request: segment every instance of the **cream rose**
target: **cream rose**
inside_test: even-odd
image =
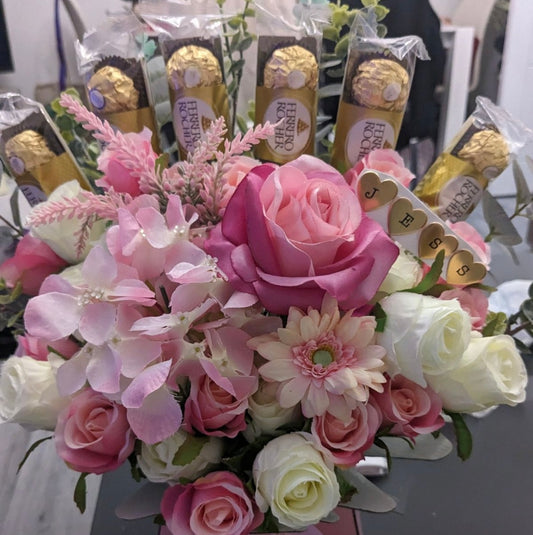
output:
[[[55,377],[55,367],[47,361],[40,361],[28,356],[12,356],[3,363],[0,373],[0,422],[6,422],[17,423],[29,429],[44,429],[53,430],[56,425],[58,413],[68,404],[69,398],[60,397],[57,389]]]
[[[90,232],[85,248],[80,256],[77,255],[76,248],[78,240],[78,231],[81,229],[83,222],[75,218],[71,218],[47,224],[35,226],[31,226],[31,234],[44,242],[59,256],[69,263],[72,264],[80,262],[86,257],[94,242],[96,242],[104,232],[106,223],[105,221],[97,221],[93,226]],[[77,197],[81,194],[82,190],[78,181],[75,180],[64,183],[53,191],[45,202],[38,205],[39,209],[49,203],[57,202],[64,198],[73,198]],[[28,215],[31,219],[32,214]]]
[[[253,466],[253,477],[256,488],[255,499],[261,511],[266,512],[270,506],[273,515],[282,525],[297,529],[317,523],[336,507],[340,499],[339,486],[333,468],[333,464],[327,461],[313,442],[312,435],[305,433],[290,433],[272,440],[258,453]]]
[[[423,270],[418,261],[403,249],[400,249],[400,254],[390,269],[378,291],[390,294],[403,290],[412,288],[420,282],[423,274]]]
[[[282,408],[277,400],[276,395],[279,384],[261,381],[257,392],[249,398],[248,414],[252,418],[244,433],[245,438],[250,442],[261,435],[267,435],[272,433],[282,426],[297,421],[301,416],[299,404],[293,407],[287,408]]]
[[[427,377],[450,372],[457,367],[470,340],[471,332],[471,322],[468,313],[463,310],[457,300],[444,301],[433,297],[406,292],[399,292],[382,299],[380,303],[387,316],[384,332],[378,335],[378,344],[383,346],[387,352],[386,360],[388,373],[393,376],[399,373],[425,388]]]
[[[444,408],[456,412],[475,412],[500,404],[504,404],[513,406],[524,401],[528,376],[523,360],[518,351],[512,338],[506,334],[490,337],[473,336],[464,354],[459,367],[446,374],[427,377],[429,383],[442,399]]]
[[[178,482],[180,478],[194,479],[211,464],[215,464],[221,461],[223,447],[222,440],[215,437],[206,437],[206,442],[201,446],[197,455],[188,464],[172,464],[175,456],[183,446],[187,447],[186,441],[191,435],[182,430],[180,430],[163,441],[151,445],[143,442],[140,453],[137,457],[139,465],[143,472],[150,481],[158,483],[169,482]]]

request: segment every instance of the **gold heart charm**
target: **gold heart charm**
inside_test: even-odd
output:
[[[398,190],[396,183],[391,180],[387,180],[381,181],[380,177],[374,172],[369,171],[363,174],[360,178],[358,184],[358,196],[363,209],[366,212],[374,210],[389,203],[397,196]]]
[[[445,256],[448,256],[456,250],[458,246],[458,241],[454,236],[446,235],[443,225],[436,223],[432,223],[423,229],[419,238],[419,258],[434,258],[441,250],[445,250]]]
[[[424,227],[427,221],[427,214],[422,210],[418,209],[414,209],[410,201],[406,198],[400,198],[395,201],[389,213],[388,226],[390,235],[403,235],[412,233]]]
[[[467,250],[460,250],[453,255],[450,259],[447,270],[446,279],[450,284],[466,285],[481,282],[486,275],[487,271],[486,267],[482,264],[474,261],[472,253]]]

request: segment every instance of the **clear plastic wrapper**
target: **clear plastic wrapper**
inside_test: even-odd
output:
[[[173,123],[179,150],[180,158],[185,159],[197,143],[203,139],[207,130],[213,121],[221,116],[225,119],[229,137],[231,122],[228,94],[225,80],[223,51],[222,46],[222,21],[220,15],[205,14],[205,4],[201,2],[184,10],[171,5],[148,2],[140,5],[138,13],[158,34],[158,41],[165,63],[172,111]]]
[[[481,199],[483,192],[491,182],[504,171],[521,148],[527,143],[533,141],[533,132],[485,97],[477,97],[475,110],[465,122],[458,133],[430,168],[414,190],[415,194],[435,211],[442,219],[454,222],[465,220]]]
[[[321,12],[308,5],[299,5],[293,9],[289,9],[290,5],[285,6],[285,13],[273,12],[273,6],[266,2],[256,2],[256,17],[258,40],[257,74],[255,120],[256,124],[281,122],[277,127],[274,135],[258,144],[255,150],[256,158],[283,164],[303,154],[314,154],[320,53],[323,21],[319,17]]]
[[[52,191],[61,184],[76,179],[84,189],[91,189],[71,152],[42,105],[32,100],[15,93],[2,93],[0,97],[0,155],[6,167],[12,175],[31,206],[35,205],[45,200]]]
[[[357,16],[351,29],[351,37],[337,118],[335,137],[331,162],[340,169],[348,169],[373,150],[383,148],[395,148],[407,103],[415,68],[416,58],[429,59],[423,41],[417,36],[406,36],[398,38],[379,38],[376,33],[376,24],[371,12]]]
[[[152,131],[152,145],[155,151],[160,152],[150,89],[146,76],[141,36],[143,32],[143,26],[132,12],[109,17],[100,27],[86,33],[82,42],[77,42],[77,51],[79,71],[84,78],[88,99],[92,111],[125,133],[130,132],[140,132],[146,127]]]

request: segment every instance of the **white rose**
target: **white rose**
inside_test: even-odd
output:
[[[76,248],[78,241],[78,237],[76,233],[80,231],[82,227],[82,221],[74,217],[51,223],[31,227],[31,234],[45,242],[55,253],[69,263],[73,264],[81,261],[86,257],[92,246],[101,236],[105,230],[106,222],[101,220],[96,222],[92,227],[86,245],[80,256],[77,255]],[[78,197],[82,191],[81,187],[78,181],[72,180],[61,185],[54,190],[45,202],[38,205],[39,210],[48,203],[56,202],[64,198],[71,198]]]
[[[412,288],[420,282],[423,272],[422,268],[417,260],[410,254],[401,248],[400,253],[381,285],[378,291],[390,294],[403,290]]]
[[[55,375],[56,367],[47,361],[40,361],[28,356],[12,356],[3,363],[0,372],[0,421],[17,423],[30,429],[47,429],[51,430],[55,429],[58,413],[68,404],[69,398],[60,396],[56,385]]]
[[[442,399],[444,408],[456,412],[473,412],[485,409],[500,404],[504,404],[513,406],[524,401],[526,394],[525,390],[528,378],[526,368],[512,338],[506,335],[500,335],[491,337],[473,337],[462,358],[460,366],[447,374],[428,377],[429,383]]]
[[[261,435],[266,434],[271,434],[282,426],[293,422],[297,422],[301,416],[301,412],[299,404],[289,408],[282,408],[276,398],[276,393],[279,385],[276,383],[269,383],[265,381],[260,381],[259,387],[256,393],[248,399],[249,404],[248,413],[252,420],[243,433],[246,439],[250,442]]]
[[[406,292],[399,292],[382,299],[380,303],[387,316],[384,333],[378,333],[378,343],[388,351],[385,360],[389,375],[401,374],[424,387],[427,385],[425,376],[446,373],[456,368],[470,340],[471,332],[471,322],[468,313],[463,310],[457,300],[442,300],[429,296]]]
[[[255,500],[262,513],[270,507],[273,514],[282,525],[295,529],[303,528],[316,523],[326,516],[337,506],[340,499],[339,486],[333,468],[333,464],[326,461],[321,453],[313,443],[311,435],[304,433],[291,433],[276,438],[269,442],[258,454],[253,464],[253,477],[256,488]]]
[[[160,442],[152,445],[142,442],[141,453],[137,457],[139,466],[150,481],[158,483],[169,482],[178,482],[180,478],[194,479],[211,464],[218,464],[222,458],[223,448],[223,443],[221,439],[214,437],[203,437],[199,439],[193,437],[183,430],[179,430],[175,434]],[[187,448],[200,448],[196,456],[187,464],[172,464],[175,456],[183,446]],[[197,440],[207,439],[205,443],[198,445]],[[183,451],[183,459],[187,458],[188,452]],[[186,443],[188,438],[191,442]]]

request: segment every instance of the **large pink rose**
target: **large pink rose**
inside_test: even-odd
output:
[[[135,438],[128,423],[125,408],[109,400],[105,396],[90,389],[85,389],[75,396],[69,405],[59,414],[55,432],[55,443],[58,454],[74,471],[101,474],[115,469],[123,463],[133,451]]]
[[[353,466],[364,457],[364,452],[371,446],[381,423],[381,413],[370,403],[358,403],[348,419],[340,419],[327,412],[323,415],[314,417],[312,423],[311,433],[329,453],[332,461],[337,465],[345,467]]]
[[[359,176],[365,169],[373,169],[387,174],[393,177],[405,187],[409,187],[410,183],[415,176],[405,165],[403,158],[395,151],[391,149],[376,149],[368,154],[351,168],[345,175],[346,181],[354,188]]]
[[[0,267],[0,278],[4,279],[8,287],[12,288],[16,286],[17,282],[21,282],[23,294],[34,296],[38,294],[40,286],[45,278],[49,275],[60,271],[68,265],[63,259],[56,255],[48,245],[39,239],[27,234],[18,243],[14,256],[3,263]]]
[[[479,233],[472,225],[464,221],[459,221],[455,223],[446,220],[446,223],[449,227],[452,230],[461,238],[467,242],[478,256],[482,263],[488,267],[490,263],[491,255],[490,245],[484,241],[483,237]]]
[[[141,176],[144,169],[132,169],[125,165],[126,161],[130,162],[134,161],[129,154],[121,149],[111,150],[106,148],[98,158],[98,169],[105,174],[95,183],[106,190],[113,188],[116,192],[127,193],[135,197],[142,193],[139,182]],[[151,144],[151,133],[149,129],[145,128],[142,132],[138,133],[130,132],[123,135],[126,140],[138,155],[138,161],[145,160],[145,167],[149,169],[153,169],[158,156],[153,150]]]
[[[455,289],[443,291],[438,298],[446,300],[457,299],[462,309],[466,311],[470,316],[473,329],[481,331],[485,325],[489,304],[488,298],[482,290],[474,288],[464,288],[460,289],[456,288]]]
[[[215,227],[206,243],[207,252],[218,259],[220,267],[237,290],[254,295],[268,311],[279,314],[286,314],[290,306],[319,308],[326,292],[336,298],[342,310],[362,308],[371,300],[398,255],[398,249],[377,223],[366,217],[354,192],[335,169],[318,159],[310,156],[301,157],[278,168],[268,164],[254,168],[240,184],[230,201],[221,223]]]
[[[413,438],[420,434],[426,434],[437,430],[445,424],[441,415],[442,407],[442,402],[438,395],[429,387],[424,388],[401,375],[396,375],[393,379],[389,378],[382,393],[371,392],[371,397],[382,412],[383,420],[383,425],[393,424],[389,434]]]
[[[178,485],[168,488],[164,493],[161,504],[161,511],[166,523],[167,528],[172,535],[244,535],[248,534],[262,523],[263,517],[254,501],[245,490],[242,482],[235,474],[225,471],[211,473],[185,486]]]

